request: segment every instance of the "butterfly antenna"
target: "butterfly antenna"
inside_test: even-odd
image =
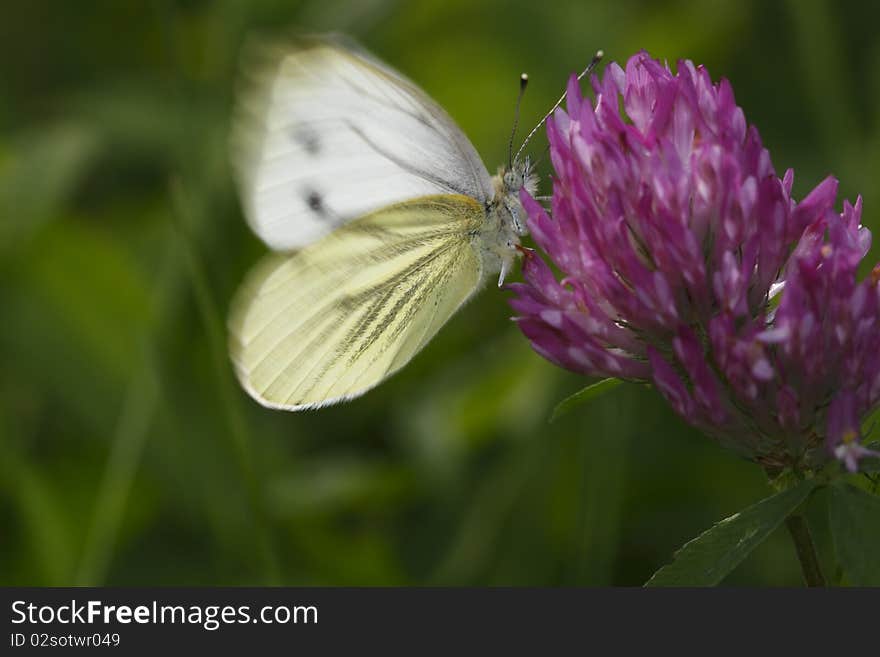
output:
[[[523,72],[520,77],[520,88],[516,103],[514,119],[509,141],[508,150],[508,169],[512,169],[513,157],[513,143],[518,125],[520,114],[520,107],[528,82],[528,77],[527,73]]]
[[[513,159],[518,160],[522,152],[528,144],[531,139],[546,121],[566,99],[567,90],[558,100],[554,105],[543,117],[527,136]],[[593,57],[585,69],[577,76],[577,80],[579,81],[591,72],[597,66],[604,56],[604,50],[598,50]]]

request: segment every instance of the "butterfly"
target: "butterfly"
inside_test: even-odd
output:
[[[526,232],[520,189],[534,194],[538,183],[527,159],[512,158],[491,177],[470,141],[441,107],[412,82],[342,36],[300,38],[284,46],[265,47],[250,60],[237,101],[232,138],[232,158],[244,213],[252,230],[272,251],[250,272],[232,302],[228,323],[230,356],[240,383],[255,400],[267,407],[289,410],[317,408],[358,397],[394,374],[423,349],[450,317],[496,274],[500,287],[515,261],[521,238]]]

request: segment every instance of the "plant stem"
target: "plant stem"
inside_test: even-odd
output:
[[[786,525],[792,538],[802,570],[805,581],[808,587],[825,587],[826,583],[820,566],[816,549],[807,523],[803,515],[797,514],[789,516],[786,520]]]

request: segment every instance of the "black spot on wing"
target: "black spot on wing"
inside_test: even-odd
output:
[[[310,128],[306,126],[297,126],[292,130],[291,137],[292,141],[302,147],[305,152],[311,156],[315,156],[319,154],[321,150],[321,141],[317,134]]]
[[[311,210],[319,214],[324,214],[325,211],[322,197],[315,191],[311,191],[307,193],[306,200]]]
[[[334,226],[344,223],[344,218],[334,211],[330,205],[328,205],[326,197],[323,193],[314,187],[311,186],[299,187],[298,194],[301,200],[306,206],[314,218],[327,222],[332,226]]]
[[[330,213],[326,205],[324,197],[320,192],[313,188],[303,188],[300,193],[303,200],[313,214],[323,219],[330,218]]]

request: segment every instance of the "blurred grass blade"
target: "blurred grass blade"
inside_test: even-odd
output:
[[[715,586],[745,559],[751,551],[759,545],[805,500],[818,484],[817,480],[807,480],[794,487],[764,499],[741,512],[728,517],[686,544],[677,552],[673,561],[656,572],[645,585],[649,587],[668,586]]]
[[[33,467],[22,452],[21,447],[22,436],[8,416],[4,407],[0,404],[0,435],[4,436],[3,457],[0,461],[0,493],[19,514],[24,532],[22,538],[26,542],[39,574],[40,580],[21,572],[7,572],[3,585],[7,586],[14,583],[29,585],[45,584],[50,585],[63,581],[69,581],[75,552],[71,529],[65,509],[44,472],[38,467]],[[4,562],[8,569],[11,560],[7,557]]]
[[[165,257],[149,302],[152,309],[149,314],[157,318],[150,334],[140,337],[140,359],[128,383],[123,403],[110,446],[110,450],[99,487],[76,579],[78,586],[95,586],[103,584],[112,560],[131,491],[158,407],[160,388],[155,355],[162,326],[171,316],[180,277],[178,257],[172,251]],[[169,244],[174,237],[171,233],[168,238]]]
[[[553,422],[573,409],[594,399],[619,386],[624,381],[614,378],[608,378],[587,386],[579,391],[573,394],[557,404],[552,413],[549,422]]]
[[[19,139],[5,152],[0,152],[0,213],[4,217],[0,224],[0,250],[8,250],[34,233],[45,223],[58,213],[85,174],[97,151],[98,141],[94,133],[83,126],[72,124],[62,124],[29,133]]]
[[[534,464],[542,458],[542,442],[533,440],[518,449],[511,450],[509,456],[481,479],[479,486],[470,497],[467,510],[461,520],[460,527],[446,552],[429,578],[429,585],[439,585],[450,582],[472,582],[497,556],[499,541],[505,524],[514,513],[516,504],[533,473]]]
[[[159,387],[156,375],[149,360],[145,357],[142,371],[130,382],[96,500],[92,519],[77,577],[77,586],[96,586],[104,582],[117,541],[117,537],[133,483],[158,403]]]
[[[790,35],[797,52],[794,61],[800,65],[799,75],[813,107],[824,107],[823,111],[814,114],[817,140],[824,143],[818,146],[838,150],[848,142],[852,142],[861,123],[853,105],[856,96],[848,91],[853,85],[850,75],[852,70],[842,58],[841,41],[845,33],[839,22],[840,14],[833,11],[834,5],[827,0],[806,3],[795,0],[787,0],[787,12],[791,28]],[[822,48],[816,48],[815,43],[822,43]]]
[[[195,224],[202,225],[204,221],[198,221],[199,213],[204,217],[205,211],[187,191],[180,178],[174,178],[170,186],[170,195],[173,211],[174,226],[178,237],[177,244],[180,250],[192,288],[200,317],[207,335],[218,393],[244,485],[253,516],[255,532],[266,585],[278,585],[281,581],[279,556],[275,545],[266,508],[265,492],[254,462],[253,452],[255,443],[240,405],[240,398],[227,353],[225,321],[211,293],[208,281],[190,226]]]
[[[848,484],[842,484],[831,487],[829,503],[829,521],[837,558],[846,575],[849,583],[858,586],[880,586],[880,555],[877,550],[880,545],[880,498],[865,491]]]

